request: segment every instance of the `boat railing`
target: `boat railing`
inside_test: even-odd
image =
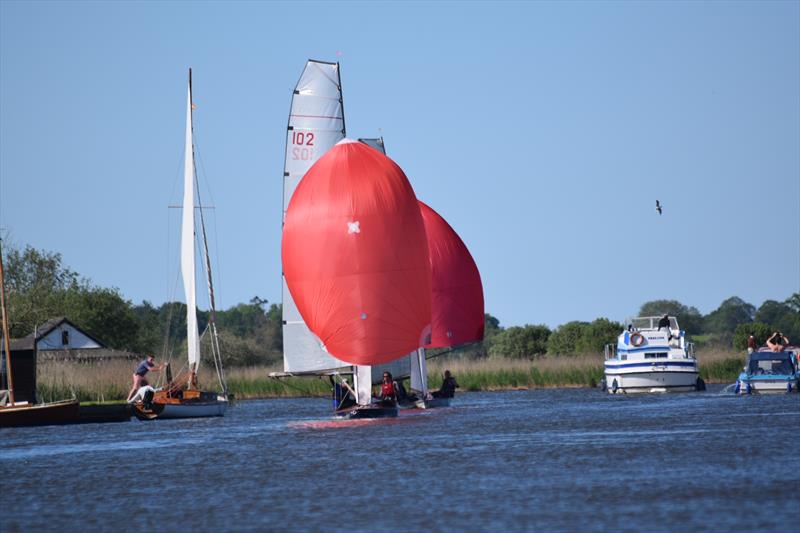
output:
[[[690,342],[686,342],[685,345],[685,357],[688,358],[695,358],[694,347],[694,343]]]
[[[604,346],[604,356],[606,360],[610,359],[614,359],[618,356],[616,352],[617,348],[616,344],[607,344],[605,345]]]

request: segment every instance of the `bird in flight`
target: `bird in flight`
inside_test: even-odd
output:
[[[660,200],[656,200],[656,211],[660,216],[662,213],[662,207],[659,201]]]

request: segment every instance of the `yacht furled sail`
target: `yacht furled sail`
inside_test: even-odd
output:
[[[167,418],[187,418],[217,416],[224,415],[228,402],[226,385],[223,372],[217,332],[214,292],[202,206],[200,202],[195,207],[195,198],[200,198],[196,187],[197,179],[194,154],[193,125],[192,73],[189,69],[184,161],[184,186],[181,233],[181,270],[187,309],[187,351],[188,369],[173,380],[168,366],[167,384],[163,389],[143,391],[133,404],[135,415],[142,419]],[[201,359],[200,338],[197,322],[195,246],[195,209],[200,213],[199,217],[205,262],[206,280],[209,294],[210,312],[208,329],[212,354],[222,392],[210,392],[197,390],[197,376]]]

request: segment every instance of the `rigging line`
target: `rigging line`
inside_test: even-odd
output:
[[[212,355],[223,392],[227,393],[226,386],[223,375],[220,370],[222,366],[218,335],[216,327],[216,308],[210,258],[208,248],[208,240],[204,221],[205,217],[203,212],[197,168],[195,165],[194,171],[194,175],[196,187],[196,193],[199,209],[203,248],[205,255],[205,262],[201,261],[206,273],[210,309],[209,320],[209,324],[211,324],[211,339]]]
[[[205,167],[198,141],[195,136],[194,141],[194,145],[196,157],[199,162],[200,172],[198,173],[197,164],[195,167],[195,179],[197,186],[197,191],[198,203],[200,208],[201,224],[203,228],[204,239],[205,237],[205,227],[203,215],[203,208],[200,196],[199,176],[202,175],[203,181],[212,206],[217,204],[213,194]],[[218,280],[221,279],[221,270],[220,266],[221,256],[219,252],[219,242],[216,227],[217,222],[216,213],[214,213],[213,220],[215,240],[214,244],[216,248],[215,253],[215,260],[217,264],[216,268]],[[208,255],[208,247],[206,241],[205,249]],[[208,256],[207,261],[210,261],[210,256]]]

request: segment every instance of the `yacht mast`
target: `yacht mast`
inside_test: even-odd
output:
[[[4,275],[2,253],[2,241],[0,238],[0,307],[6,364],[6,371],[9,395],[9,400],[12,406],[15,402],[11,363],[9,335],[8,322],[5,295]]]

